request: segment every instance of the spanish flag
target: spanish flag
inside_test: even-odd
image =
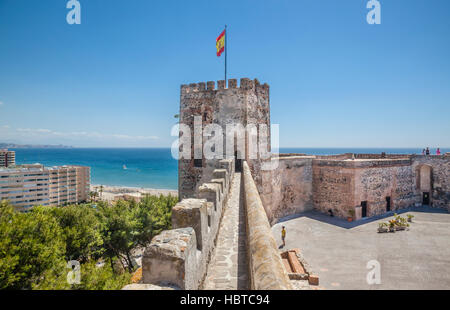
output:
[[[225,30],[217,37],[216,42],[217,56],[220,57],[225,48],[225,40],[226,30]]]

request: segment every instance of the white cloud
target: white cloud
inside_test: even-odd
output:
[[[22,128],[18,128],[17,130],[18,132],[22,132],[34,134],[39,133],[52,133],[52,131],[48,129],[36,129]]]
[[[53,131],[49,129],[37,128],[38,129],[30,128],[19,128],[15,130],[20,134],[26,136],[32,135],[33,136],[41,135],[49,136],[53,136],[65,138],[75,138],[79,137],[83,138],[106,139],[128,140],[131,141],[156,140],[160,138],[156,136],[151,136],[135,135],[137,136],[122,134],[105,134],[97,132],[87,132],[83,131],[67,132]]]
[[[139,136],[134,136],[119,134],[115,134],[111,136],[118,139],[135,140],[156,140],[159,138],[156,136],[145,136],[137,135]]]

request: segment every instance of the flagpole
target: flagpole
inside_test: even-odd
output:
[[[225,87],[227,87],[227,25],[225,25]]]

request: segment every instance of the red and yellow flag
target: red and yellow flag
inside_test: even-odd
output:
[[[225,30],[217,37],[216,42],[217,56],[220,57],[225,48],[225,36],[226,30]]]

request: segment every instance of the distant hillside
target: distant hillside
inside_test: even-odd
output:
[[[35,145],[29,144],[21,145],[23,144],[5,143],[1,143],[0,141],[0,149],[9,148],[9,149],[16,148],[72,148],[72,146],[60,145]]]

